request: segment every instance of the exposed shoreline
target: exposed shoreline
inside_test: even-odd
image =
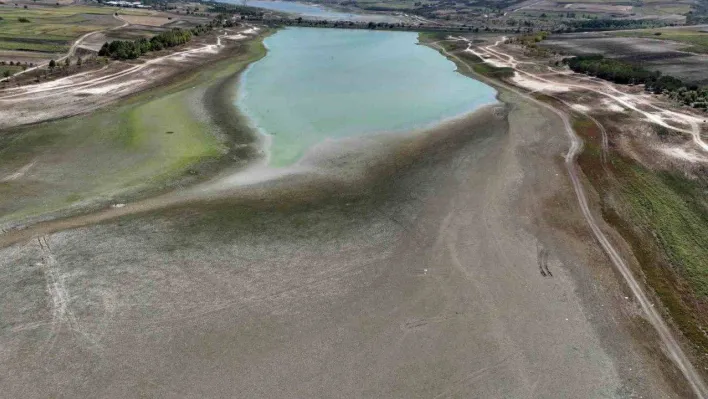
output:
[[[452,392],[462,395],[497,396],[504,392],[522,398],[533,392],[583,398],[590,393],[663,392],[617,380],[619,365],[610,361],[589,322],[599,323],[616,337],[622,336],[601,307],[580,307],[577,283],[565,268],[586,260],[556,246],[543,230],[533,231],[545,203],[564,187],[551,154],[565,146],[564,138],[526,133],[527,127],[553,129],[542,119],[532,118],[536,111],[519,103],[487,107],[466,118],[420,134],[374,136],[352,149],[353,140],[312,160],[322,171],[276,181],[174,206],[114,219],[131,204],[102,219],[84,223],[38,227],[30,236],[40,236],[41,248],[32,240],[1,250],[0,269],[8,271],[13,264],[33,264],[49,250],[60,273],[67,273],[63,288],[72,299],[68,306],[80,320],[81,334],[99,343],[102,355],[91,367],[73,371],[91,386],[102,385],[107,396],[131,396],[135,388],[156,396],[171,390],[206,395],[239,387],[244,396],[278,397],[279,387],[261,382],[262,371],[305,396],[357,395],[363,385],[383,396],[431,396]],[[22,375],[33,376],[32,392],[42,392],[48,382],[43,375],[85,345],[61,329],[62,323],[28,326],[9,316],[15,342],[33,342],[34,337],[51,337],[56,354],[37,367],[35,354],[13,357],[16,346],[8,345],[5,360],[32,372],[13,376],[6,391],[25,385]],[[624,358],[644,376],[636,348],[617,341]],[[553,276],[541,276],[536,258],[539,245],[549,251],[547,268]],[[206,356],[202,344],[221,348],[210,356],[207,370],[192,361]],[[100,323],[106,304],[101,295],[114,295],[113,316]],[[464,376],[492,364],[496,366],[468,385]],[[128,356],[136,364],[135,373],[115,369]],[[10,284],[33,270],[21,268],[3,280]],[[241,370],[230,378],[217,378],[210,370]],[[66,384],[63,393],[81,395],[85,388]],[[135,378],[154,381],[149,387],[133,388]],[[405,369],[413,361],[432,367]],[[324,377],[313,384],[302,373]],[[99,296],[85,287],[102,287]],[[330,348],[322,353],[317,348],[324,342]],[[303,355],[316,362],[300,362]],[[176,377],[186,372],[190,380]],[[121,375],[120,384],[110,376]]]
[[[246,66],[264,55],[256,50],[262,38],[253,38],[244,43],[237,42],[222,50],[208,66],[189,66],[178,74],[167,79],[158,79],[151,89],[143,90],[114,102],[90,116],[69,116],[49,121],[11,128],[1,138],[8,143],[3,154],[12,161],[6,167],[13,164],[22,164],[22,157],[31,162],[48,158],[48,154],[43,154],[41,145],[36,152],[22,143],[20,147],[17,142],[37,140],[32,138],[35,132],[47,132],[38,135],[51,144],[55,137],[49,135],[52,126],[57,126],[59,136],[65,135],[62,130],[72,129],[76,122],[89,118],[110,120],[111,116],[140,110],[160,101],[178,105],[182,115],[172,115],[186,118],[190,122],[199,124],[199,134],[187,133],[195,137],[210,137],[215,143],[213,150],[197,159],[186,159],[187,165],[176,164],[174,170],[167,166],[155,165],[155,173],[145,181],[132,182],[117,189],[93,193],[90,180],[84,183],[91,199],[70,207],[64,206],[38,210],[39,214],[11,222],[9,226],[20,224],[25,225],[47,219],[96,211],[116,202],[122,203],[165,193],[183,186],[206,180],[226,167],[237,167],[259,156],[257,136],[241,121],[241,116],[230,102],[229,85],[236,81]],[[72,160],[58,164],[55,168],[71,169],[82,166]],[[134,134],[129,132],[119,132],[117,139]],[[150,138],[159,139],[158,131],[151,131]],[[155,126],[149,125],[144,129],[139,125],[135,129],[154,130]],[[12,151],[19,152],[21,158],[15,159]],[[101,151],[112,151],[111,144],[107,142],[109,146]],[[39,166],[34,166],[30,172],[37,173]],[[45,195],[49,198],[55,193],[48,191]],[[24,206],[30,208],[31,202]],[[129,124],[126,120],[120,124]]]
[[[229,183],[230,176],[248,173],[248,166],[223,170],[212,179],[195,184],[191,188],[169,192],[128,203],[119,208],[112,208],[38,223],[0,235],[0,248],[37,236],[107,221],[126,216],[141,214],[201,203],[239,203],[249,207],[268,207],[281,204],[282,198],[289,198],[293,206],[307,206],[333,198],[355,197],[378,186],[393,173],[414,166],[417,158],[422,157],[432,148],[450,145],[449,139],[461,140],[468,136],[462,132],[478,129],[503,116],[498,105],[491,105],[441,124],[434,128],[415,131],[408,134],[395,133],[356,137],[331,143],[324,156],[312,153],[301,160],[299,165],[308,165],[304,168],[286,168],[272,178],[245,185]]]
[[[673,383],[660,371],[661,361],[651,358],[621,318],[627,316],[614,297],[622,292],[602,253],[592,241],[574,201],[561,157],[569,147],[561,124],[546,110],[498,89],[499,103],[428,129],[402,134],[382,134],[323,143],[299,162],[304,171],[251,186],[218,180],[94,213],[47,222],[0,235],[1,293],[23,286],[21,294],[8,300],[4,350],[0,363],[6,370],[19,370],[2,383],[5,393],[41,397],[61,379],[60,395],[85,397],[98,388],[103,396],[171,395],[214,396],[238,390],[244,397],[280,397],[290,394],[307,397],[358,396],[404,397],[469,396],[501,397],[676,396]],[[221,128],[238,145],[255,143],[252,131],[245,129],[235,107],[226,105],[234,94],[231,75],[205,91],[214,121],[230,121]],[[259,153],[249,145],[243,155],[258,160]],[[67,374],[66,361],[76,366]]]
[[[104,208],[113,201],[123,204],[150,202],[151,197],[181,197],[173,194],[184,190],[188,193],[203,190],[203,186],[218,186],[228,177],[233,176],[244,181],[267,183],[263,176],[273,177],[299,175],[308,170],[317,173],[318,166],[307,165],[310,151],[321,151],[322,142],[307,150],[303,157],[292,165],[284,168],[276,168],[265,165],[268,156],[267,141],[269,136],[252,126],[248,118],[235,105],[243,75],[256,62],[267,54],[267,46],[260,44],[266,52],[251,59],[235,70],[231,64],[240,57],[239,53],[223,58],[205,70],[211,75],[219,76],[230,70],[225,76],[211,78],[195,87],[188,88],[194,71],[187,72],[182,79],[171,80],[166,88],[162,87],[139,93],[111,105],[109,110],[147,98],[183,91],[189,99],[189,110],[207,123],[214,134],[222,136],[220,140],[228,149],[222,155],[194,163],[189,170],[198,171],[196,175],[185,175],[173,177],[167,184],[144,186],[131,192],[112,196],[118,200],[104,199],[93,204],[84,203],[81,207],[43,214],[23,221],[11,229],[19,227],[23,229],[36,223],[96,213],[112,213],[117,210]],[[491,104],[464,113],[403,132],[384,132],[348,138],[343,141],[368,140],[372,137],[391,135],[416,135],[424,131],[433,131],[469,118],[473,118],[479,109],[495,105]],[[261,177],[249,180],[246,175],[254,168]],[[33,125],[12,129],[20,132],[33,129]],[[256,39],[261,42],[275,31],[270,31]],[[194,188],[183,190],[185,185]]]
[[[565,156],[565,163],[574,186],[565,190],[579,192],[576,201],[582,203],[589,202],[579,209],[585,216],[584,229],[590,222],[593,233],[591,238],[600,242],[605,251],[609,251],[612,263],[620,262],[610,272],[616,276],[603,279],[607,287],[613,287],[610,292],[629,291],[627,284],[632,287],[630,296],[640,296],[637,300],[642,302],[641,311],[646,311],[649,299],[646,294],[631,274],[623,257],[629,257],[628,262],[633,262],[632,253],[628,253],[624,243],[604,220],[605,210],[602,201],[582,169],[577,164],[576,156],[583,153],[583,140],[570,124],[570,114],[566,115],[563,111],[545,103],[552,96],[540,101],[524,93],[526,89],[532,89],[531,94],[540,88],[535,86],[528,88],[524,85],[515,85],[524,89],[520,91],[503,79],[481,75],[470,63],[459,58],[455,51],[450,52],[436,42],[427,44],[437,49],[461,67],[460,73],[477,77],[503,92],[524,97],[526,101],[540,105],[552,111],[549,118],[563,120],[564,127],[558,131],[562,136],[564,131],[570,135],[570,149]],[[625,327],[629,332],[636,344],[646,345],[647,340],[655,347],[661,347],[663,357],[657,358],[652,350],[643,354],[644,359],[641,363],[653,364],[654,372],[668,378],[664,384],[682,396],[694,394],[701,396],[704,388],[699,371],[691,364],[700,354],[694,353],[692,348],[685,348],[685,342],[678,342],[675,337],[676,332],[668,329],[666,324],[653,308],[649,310],[648,321],[642,319],[638,321],[628,315],[626,310],[621,310],[624,304],[616,303],[611,306],[620,320],[624,320]],[[484,47],[492,55],[504,60],[502,66],[516,66],[517,61],[511,56],[491,50],[501,42],[501,39],[493,45]],[[577,227],[571,229],[566,226],[561,226],[549,219],[547,223],[555,226],[549,233],[556,236],[567,234],[578,235]],[[603,335],[604,345],[614,352],[618,350],[614,335]],[[598,299],[593,305],[592,295],[582,295],[586,306],[597,306]],[[620,370],[624,380],[628,382],[637,378],[624,370]],[[474,55],[480,58],[478,62],[494,64],[497,59],[483,60],[479,54],[473,51]],[[652,327],[650,332],[637,325],[651,322]],[[607,262],[607,253],[600,252],[600,262]],[[677,373],[686,373],[679,381],[672,377]],[[614,355],[617,361],[625,360],[621,356]],[[544,87],[552,92],[556,89],[549,88],[544,82]],[[579,279],[577,284],[582,284],[584,279]],[[583,192],[587,189],[587,198]],[[600,226],[594,225],[596,220]],[[516,84],[516,79],[510,79]],[[653,295],[651,300],[657,299]],[[668,352],[664,345],[669,347]],[[562,84],[561,89],[566,90]],[[593,248],[596,252],[599,248]],[[630,274],[627,278],[626,273]]]

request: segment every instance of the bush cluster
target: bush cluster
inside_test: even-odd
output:
[[[161,33],[149,39],[143,38],[134,41],[118,40],[105,43],[100,50],[98,55],[121,60],[138,58],[142,55],[151,51],[157,51],[187,43],[192,39],[192,37],[211,30],[211,25],[204,26],[200,25],[190,30],[174,29],[170,31]]]
[[[589,19],[587,20],[579,20],[566,22],[569,27],[568,31],[598,31],[647,28],[660,27],[668,25],[667,21],[646,19]]]

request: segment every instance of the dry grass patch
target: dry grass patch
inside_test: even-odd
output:
[[[161,26],[173,21],[166,17],[156,16],[149,16],[127,15],[122,15],[120,18],[132,24],[138,25],[155,26]]]

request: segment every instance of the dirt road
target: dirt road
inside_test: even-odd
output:
[[[19,87],[13,87],[0,90],[0,105],[4,111],[0,116],[0,128],[6,128],[84,113],[110,103],[118,99],[154,86],[176,74],[203,64],[222,56],[224,47],[238,41],[251,39],[258,34],[258,30],[251,27],[247,33],[235,34],[224,33],[208,40],[204,39],[195,43],[190,43],[187,48],[165,55],[149,58],[138,64],[121,62],[114,62],[100,69],[92,70],[41,83]]]
[[[78,46],[88,37],[97,33],[102,32],[118,29],[126,27],[130,25],[127,21],[123,20],[120,16],[115,15],[113,16],[124,24],[111,28],[90,32],[83,35],[73,42],[69,50],[66,55],[59,58],[54,61],[60,62],[66,59],[66,58],[73,57]],[[16,73],[11,76],[14,77],[45,67],[49,64],[48,63],[39,64],[35,66]]]
[[[661,107],[644,99],[640,96],[621,92],[610,83],[604,82],[593,85],[571,84],[566,81],[553,80],[548,78],[549,74],[540,75],[536,73],[532,73],[519,68],[519,65],[528,64],[534,65],[534,62],[524,61],[517,61],[512,55],[504,53],[496,49],[503,40],[499,40],[492,45],[482,47],[475,51],[471,42],[463,38],[458,39],[468,41],[468,50],[483,59],[496,59],[514,69],[516,73],[526,76],[534,80],[573,90],[586,90],[605,97],[617,104],[641,115],[648,121],[673,131],[691,135],[694,142],[699,149],[708,152],[708,145],[702,138],[700,124],[704,123],[704,119],[695,115],[677,112],[673,110]],[[585,76],[578,75],[578,80],[584,80]],[[652,111],[638,108],[641,107],[654,109]],[[688,129],[679,125],[688,125]],[[565,78],[571,75],[563,74]]]
[[[681,371],[691,386],[697,397],[702,398],[708,398],[708,388],[702,378],[697,372],[661,316],[648,298],[642,287],[633,274],[619,253],[598,225],[588,205],[588,201],[582,183],[579,179],[575,160],[582,149],[582,141],[573,130],[569,117],[566,110],[562,110],[537,100],[525,93],[507,86],[507,88],[528,99],[553,111],[563,122],[565,130],[571,142],[571,146],[565,158],[567,168],[580,208],[587,223],[594,235],[630,288],[645,315],[657,332],[661,339],[667,354]],[[646,116],[648,120],[677,131],[687,132],[683,129],[677,128],[668,124],[657,114],[640,110],[629,101],[590,86],[582,85],[568,85],[564,83],[551,80],[519,69],[512,55],[506,54],[499,50],[492,50],[499,42],[491,46],[484,47],[485,55],[495,57],[509,64],[515,71],[537,80],[591,91],[609,98],[629,108]],[[708,150],[708,146],[701,140],[698,124],[693,121],[695,117],[653,106],[661,113],[673,115],[678,118],[691,121],[691,133],[697,145],[701,148]]]

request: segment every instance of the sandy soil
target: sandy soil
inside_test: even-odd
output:
[[[21,87],[16,87],[0,90],[0,106],[4,109],[0,115],[0,129],[70,116],[91,111],[134,93],[146,90],[189,70],[229,54],[228,44],[234,44],[236,40],[222,42],[221,36],[232,38],[240,33],[223,31],[216,37],[204,37],[176,51],[131,62],[114,62],[103,68],[80,73],[59,79]],[[253,37],[254,29],[249,27],[249,36],[241,35],[245,37]]]
[[[603,258],[588,240],[550,234],[552,218],[563,217],[567,224],[583,226],[575,210],[549,214],[569,187],[558,159],[567,149],[567,142],[560,124],[540,109],[510,98],[510,114],[494,108],[424,134],[387,137],[361,142],[353,152],[349,141],[326,157],[319,151],[309,164],[334,172],[335,180],[310,173],[307,184],[282,183],[261,186],[246,203],[234,197],[42,236],[1,249],[3,323],[1,366],[12,371],[0,384],[11,396],[44,397],[48,391],[62,397],[206,396],[211,397],[587,397],[612,396],[677,397],[631,338],[615,312],[617,293],[597,283],[609,271],[596,263]]]
[[[530,78],[516,73],[512,79],[513,83],[519,86],[532,91],[540,91],[559,92],[563,92],[568,91],[568,88],[563,86],[557,85],[551,82],[545,82],[541,80]]]

